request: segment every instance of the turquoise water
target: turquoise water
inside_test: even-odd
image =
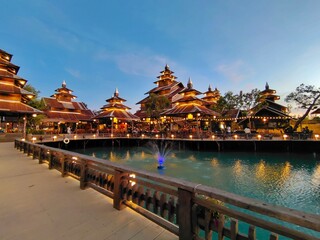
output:
[[[310,154],[245,153],[229,153],[183,151],[170,151],[165,162],[165,169],[160,172],[157,168],[157,163],[156,158],[148,149],[140,147],[133,148],[94,148],[83,150],[78,150],[77,152],[118,163],[127,165],[137,169],[141,169],[183,179],[190,181],[207,185],[248,197],[258,199],[269,203],[292,208],[315,214],[320,214],[320,155]]]

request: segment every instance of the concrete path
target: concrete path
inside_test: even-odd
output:
[[[90,188],[82,191],[79,187],[79,182],[71,177],[62,178],[60,173],[55,170],[48,170],[47,164],[39,165],[37,160],[33,160],[14,148],[14,142],[0,144],[0,240],[7,240],[22,239],[27,240],[44,239],[48,240],[55,239],[66,239],[70,240],[91,239],[97,240],[101,239],[114,240],[147,240],[152,239],[161,240],[178,239],[178,237],[165,230],[132,210],[128,208],[121,211],[115,210],[112,206],[112,200]]]

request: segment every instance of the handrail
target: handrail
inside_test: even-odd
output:
[[[54,168],[62,172],[62,176],[69,175],[79,180],[81,188],[91,187],[113,198],[115,208],[120,210],[126,205],[170,231],[178,235],[180,239],[202,239],[200,232],[204,231],[206,237],[211,236],[213,232],[217,232],[219,237],[225,237],[241,239],[255,239],[256,226],[272,231],[269,239],[276,239],[277,234],[295,239],[320,239],[302,231],[300,227],[306,228],[315,231],[314,234],[320,234],[320,215],[306,213],[292,209],[273,205],[231,193],[215,188],[149,172],[135,169],[119,164],[81,154],[26,141],[16,140],[14,146],[27,154],[39,159],[39,163],[48,162],[50,168]],[[247,233],[239,233],[238,228],[238,221],[244,222],[250,225]],[[282,226],[282,222],[299,226],[298,230]],[[231,227],[226,226],[226,221],[231,221]],[[270,221],[270,218],[279,220]]]

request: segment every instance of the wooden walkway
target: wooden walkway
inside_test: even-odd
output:
[[[46,164],[39,165],[38,162],[16,150],[12,141],[8,143],[0,143],[0,239],[4,240],[25,239],[23,240],[45,239],[49,240],[54,239],[78,239],[128,240],[145,240],[154,239],[161,240],[178,239],[178,237],[169,232],[135,212],[129,208],[119,211],[113,208],[111,199],[99,193],[92,189],[80,190],[78,181],[70,177],[62,178],[60,173],[55,170],[49,170]]]

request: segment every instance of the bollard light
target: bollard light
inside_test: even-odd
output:
[[[234,139],[237,140],[238,139],[238,135],[234,135]]]
[[[191,135],[189,135],[189,138],[192,139],[194,137]]]
[[[283,135],[284,140],[286,140],[288,137],[288,135],[286,134]]]
[[[261,140],[262,135],[261,137],[260,133],[257,137],[258,137],[258,140]]]
[[[172,133],[171,138],[174,138],[174,134],[173,135]]]
[[[215,139],[215,135],[211,135],[213,136],[210,138]]]
[[[315,134],[315,139],[318,140],[319,136],[319,134]]]

